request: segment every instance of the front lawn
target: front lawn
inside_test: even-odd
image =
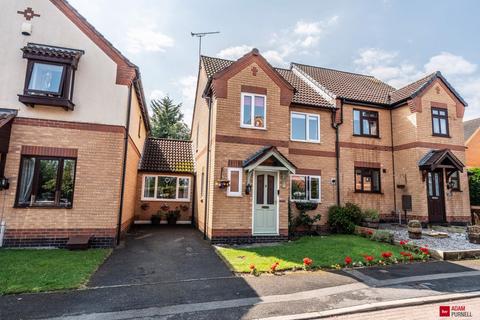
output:
[[[72,251],[60,249],[22,249],[18,250],[8,249],[2,249],[0,252],[0,294],[6,294],[28,292],[35,292],[77,288],[86,283],[92,274],[106,258],[112,250],[107,249],[92,249],[84,251]]]
[[[369,255],[374,257],[375,261],[382,259],[381,253],[388,251],[392,252],[393,256],[400,260],[401,258],[400,252],[405,251],[401,247],[374,241],[355,235],[338,235],[340,234],[318,237],[304,237],[298,240],[291,242],[274,246],[268,246],[245,248],[219,248],[219,252],[233,267],[236,272],[250,272],[250,265],[254,264],[258,272],[269,271],[272,263],[279,262],[277,270],[286,270],[294,268],[301,268],[303,265],[303,258],[308,257],[313,260],[312,266],[317,267],[329,267],[335,264],[344,265],[344,260],[346,256],[350,256],[354,262],[360,261],[364,262],[364,256]]]

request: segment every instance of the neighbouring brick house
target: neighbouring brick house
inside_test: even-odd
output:
[[[480,118],[469,120],[464,122],[464,134],[466,150],[466,166],[470,168],[480,168]]]
[[[284,239],[288,236],[288,207],[290,200],[293,214],[297,213],[295,202],[307,201],[319,203],[313,212],[323,215],[317,226],[321,229],[326,226],[327,210],[331,205],[355,202],[365,209],[370,208],[379,210],[382,220],[415,219],[432,223],[468,223],[470,219],[467,176],[464,170],[465,152],[462,120],[466,103],[438,71],[398,90],[370,76],[293,63],[289,69],[273,68],[256,49],[236,61],[201,56],[191,137],[195,163],[194,220],[199,229],[212,241],[266,241]]]
[[[137,172],[141,151],[149,131],[149,123],[139,70],[101,35],[73,8],[65,1],[4,0],[2,4],[0,51],[2,58],[0,69],[0,218],[4,225],[4,246],[64,246],[72,236],[91,236],[91,246],[111,246],[133,221],[137,194]]]

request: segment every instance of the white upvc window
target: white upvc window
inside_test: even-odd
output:
[[[236,197],[241,197],[242,195],[242,168],[228,168],[228,179],[230,183],[227,190],[227,196]]]
[[[310,201],[321,202],[321,176],[296,175],[290,175],[290,181],[291,201],[295,202],[298,201]]]
[[[245,93],[241,93],[241,115],[240,126],[244,128],[262,129],[266,129],[266,96],[257,94]]]
[[[291,112],[291,140],[294,141],[309,142],[320,143],[320,116],[316,114],[303,113],[295,112]]]
[[[191,178],[186,176],[177,176],[155,175],[143,175],[142,194],[142,200],[151,201],[190,201],[190,194]]]

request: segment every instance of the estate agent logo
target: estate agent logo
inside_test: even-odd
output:
[[[472,318],[472,312],[467,310],[467,308],[463,305],[455,305],[453,306],[440,306],[439,309],[439,316],[441,317],[462,318]]]

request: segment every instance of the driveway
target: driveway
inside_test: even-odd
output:
[[[145,225],[141,226],[135,226],[127,236],[124,243],[118,248],[113,253],[95,274],[88,285],[91,287],[136,284],[147,284],[184,281],[211,278],[231,277],[232,273],[221,260],[208,242],[203,240],[202,235],[199,231],[189,226],[156,226]]]

